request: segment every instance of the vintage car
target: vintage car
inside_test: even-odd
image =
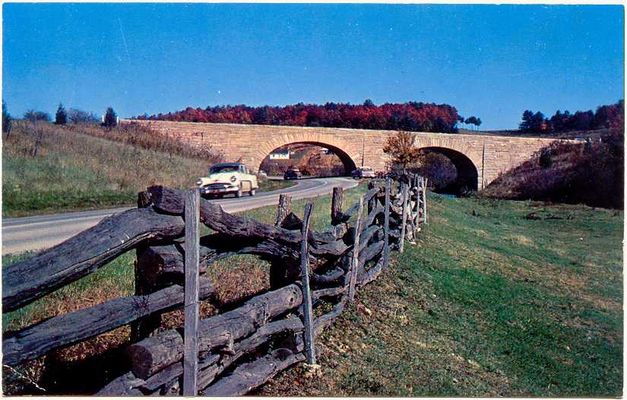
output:
[[[296,168],[289,168],[284,174],[284,180],[296,179],[297,180],[302,178],[302,174],[300,170]]]
[[[216,196],[220,197],[226,194],[233,194],[237,197],[241,197],[243,193],[247,193],[251,196],[254,196],[258,187],[257,175],[251,174],[245,165],[241,163],[219,163],[210,167],[208,177],[200,177],[196,183],[200,189],[200,194],[205,197],[212,196]]]
[[[368,167],[360,167],[352,171],[352,176],[354,179],[371,178],[375,178],[375,173],[372,168]]]

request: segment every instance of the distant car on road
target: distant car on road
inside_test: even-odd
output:
[[[241,197],[243,193],[247,193],[251,196],[255,196],[258,186],[257,176],[251,173],[245,165],[241,163],[219,163],[210,167],[208,177],[200,177],[196,183],[200,190],[200,194],[204,196],[216,196],[220,197],[226,194],[233,194],[237,197]]]
[[[284,176],[284,180],[288,180],[295,179],[297,180],[302,178],[302,174],[300,170],[296,168],[290,168],[285,172]]]
[[[355,169],[351,174],[354,179],[371,178],[375,178],[375,173],[372,168],[368,167],[362,167]]]

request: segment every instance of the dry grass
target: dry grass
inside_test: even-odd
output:
[[[88,128],[100,132],[100,137],[93,132],[86,134],[79,128],[60,127],[44,123],[34,124],[22,122],[15,124],[11,134],[3,143],[3,216],[14,216],[74,209],[86,209],[117,205],[130,205],[136,203],[136,194],[148,186],[158,184],[178,188],[191,187],[197,178],[205,173],[212,160],[201,158],[191,158],[171,153],[164,153],[162,149],[148,149],[136,144],[115,142],[110,139],[123,137],[121,132],[114,131],[108,132],[100,128]]]
[[[106,139],[141,148],[179,156],[187,158],[202,160],[211,164],[223,161],[223,157],[219,151],[210,147],[197,147],[175,138],[152,131],[149,127],[133,122],[120,124],[113,128],[109,129],[96,125],[90,125],[82,124],[76,125],[70,124],[59,128],[69,131]]]

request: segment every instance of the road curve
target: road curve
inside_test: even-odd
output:
[[[39,250],[51,247],[93,226],[107,216],[124,211],[130,208],[109,209],[15,218],[7,218],[2,220],[2,255],[22,252],[32,250]],[[340,186],[346,189],[353,187],[357,184],[354,180],[346,178],[317,178],[298,181],[296,185],[288,188],[269,192],[262,192],[253,197],[216,199],[211,201],[222,205],[225,211],[232,213],[277,204],[279,195],[283,193],[291,194],[293,200],[315,197],[330,193],[335,186]]]

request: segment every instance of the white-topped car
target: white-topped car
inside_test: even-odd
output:
[[[354,179],[370,178],[374,178],[376,177],[375,173],[373,169],[369,167],[360,167],[356,169],[351,174]]]
[[[247,193],[251,196],[255,196],[258,186],[257,176],[251,173],[245,165],[241,163],[219,163],[210,167],[208,177],[200,177],[196,183],[200,189],[201,196],[222,196],[226,194],[233,194],[237,197],[241,197],[243,193]]]

